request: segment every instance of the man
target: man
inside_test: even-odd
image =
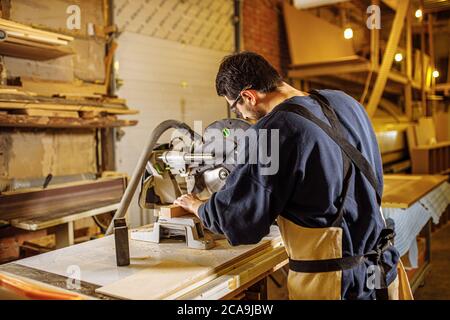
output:
[[[401,267],[397,273],[399,254],[391,244],[393,234],[386,227],[380,209],[380,203],[383,186],[382,163],[374,131],[363,107],[355,100],[341,91],[321,90],[309,94],[297,90],[284,82],[276,70],[262,57],[254,53],[246,52],[226,57],[220,66],[216,81],[217,95],[224,96],[233,109],[245,119],[258,122],[249,130],[279,130],[279,170],[273,175],[262,175],[263,164],[240,163],[228,178],[225,186],[204,204],[194,195],[185,195],[177,199],[174,203],[199,216],[206,228],[225,235],[232,245],[257,243],[268,233],[271,225],[277,220],[290,261],[289,266],[288,288],[291,299],[381,299],[412,298],[405,274]]]

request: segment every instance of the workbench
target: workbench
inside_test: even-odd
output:
[[[166,242],[158,244],[130,240],[131,265],[126,267],[116,267],[114,240],[112,235],[0,266],[0,273],[15,275],[61,288],[66,288],[67,284],[77,284],[70,290],[94,299],[112,299],[117,298],[140,299],[148,298],[157,299],[228,299],[238,297],[245,290],[259,282],[275,271],[287,264],[287,256],[277,227],[273,225],[270,234],[258,245],[231,247],[225,239],[216,240],[216,247],[210,250],[196,250],[187,248],[184,242]],[[432,219],[438,219],[438,213],[429,211],[407,211],[416,206],[422,206],[428,197],[432,200],[437,197],[436,192],[446,184],[447,176],[386,175],[385,180],[385,192],[383,198],[383,212],[396,220],[400,217],[409,222],[415,214],[425,221],[425,227],[419,222],[417,233],[422,229],[426,231],[429,251],[430,227]],[[413,280],[413,286],[417,286],[423,279],[430,266],[429,262],[418,274],[418,278]],[[416,238],[416,232],[411,230],[396,236]],[[170,279],[177,284],[171,288]]]
[[[287,256],[282,243],[278,228],[273,226],[269,235],[256,245],[231,247],[225,239],[216,240],[216,246],[209,250],[188,249],[183,241],[169,241],[159,244],[130,240],[131,265],[126,267],[117,267],[116,262],[113,235],[54,251],[0,266],[0,272],[19,276],[61,288],[66,288],[68,283],[77,285],[71,286],[70,290],[95,299],[127,298],[132,299],[229,299],[237,296],[287,263]]]
[[[413,276],[409,279],[413,292],[424,283],[426,276],[431,269],[431,237],[432,223],[438,224],[442,215],[448,208],[450,201],[450,187],[447,181],[449,176],[443,175],[384,175],[384,181],[385,185],[384,188],[382,208],[385,218],[390,219],[394,222],[396,234],[394,241],[394,245],[401,255],[407,257],[414,272]],[[419,253],[417,242],[417,238],[420,234],[425,240],[425,244],[424,263],[419,265],[418,257]]]

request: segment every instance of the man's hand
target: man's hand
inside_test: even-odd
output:
[[[201,204],[203,204],[203,200],[202,202],[195,194],[186,194],[188,195],[183,195],[174,201],[174,204],[179,206],[185,209],[185,210],[198,216],[198,210]]]

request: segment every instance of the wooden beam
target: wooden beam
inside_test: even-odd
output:
[[[50,186],[46,189],[19,190],[14,192],[6,192],[0,195],[0,218],[4,220],[9,220],[28,217],[39,217],[63,213],[71,214],[109,205],[113,204],[117,204],[120,200],[126,187],[125,178],[111,178],[94,181],[79,183],[74,183],[58,186]]]
[[[11,1],[9,0],[2,0],[0,1],[1,9],[1,18],[6,19],[10,19]]]
[[[384,4],[385,4],[393,10],[397,10],[398,6],[398,0],[382,0]]]
[[[339,61],[331,61],[327,63],[323,63],[311,65],[294,66],[288,73],[288,77],[293,78],[297,78],[304,79],[310,77],[325,75],[349,73],[366,72],[371,69],[371,63],[365,59],[354,55],[351,59]]]
[[[422,109],[425,113],[425,115],[428,115],[426,93],[426,82],[425,55],[425,51],[426,47],[425,40],[425,29],[426,31],[424,17],[422,17],[421,20],[421,71],[420,69],[421,75],[421,93]],[[420,0],[420,7],[424,9],[424,1]]]
[[[428,31],[428,38],[429,42],[428,44],[429,48],[430,60],[430,64],[432,72],[436,69],[434,43],[433,22],[434,18],[432,13],[428,14],[428,25],[427,23]],[[436,90],[435,92],[436,80],[433,76],[431,79],[431,90],[430,94],[435,96]],[[436,110],[437,105],[436,100],[433,99],[430,103],[431,103],[431,108],[433,111],[430,111],[430,115],[435,109]]]
[[[412,120],[413,116],[413,109],[412,105],[413,101],[412,94],[412,77],[413,63],[412,65],[413,57],[412,20],[412,16],[413,14],[411,5],[408,10],[406,21],[406,74],[408,82],[405,88],[405,113],[409,120]]]
[[[380,37],[380,33],[379,29],[373,27],[370,31],[371,61],[373,71],[374,70],[378,69],[379,65],[379,58],[380,48],[379,44]],[[373,0],[372,3],[374,5],[379,5],[379,0]]]
[[[374,115],[385,88],[395,55],[399,42],[406,15],[408,11],[410,0],[404,0],[399,2],[393,24],[392,28],[386,48],[383,58],[382,64],[371,96],[367,108],[367,112],[371,119]]]

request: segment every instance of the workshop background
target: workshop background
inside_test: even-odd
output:
[[[401,253],[416,299],[450,299],[450,231],[449,220],[450,186],[448,182],[450,169],[450,1],[440,0],[285,0],[1,0],[0,40],[0,287],[8,282],[1,278],[2,271],[36,281],[38,277],[16,266],[27,266],[37,271],[42,263],[40,256],[103,238],[152,130],[163,121],[174,118],[193,127],[197,120],[205,126],[229,115],[227,103],[215,93],[215,77],[221,60],[228,54],[245,50],[257,52],[269,60],[290,84],[304,91],[325,88],[343,90],[364,105],[376,131],[382,157],[386,184],[383,200],[383,214],[397,223],[395,245]],[[248,280],[242,280],[242,289],[227,293],[227,297],[287,299],[285,267],[279,251],[272,265],[266,259]],[[137,191],[128,210],[127,220],[131,228],[155,222],[153,211],[139,207]],[[212,272],[203,270],[203,282]]]

